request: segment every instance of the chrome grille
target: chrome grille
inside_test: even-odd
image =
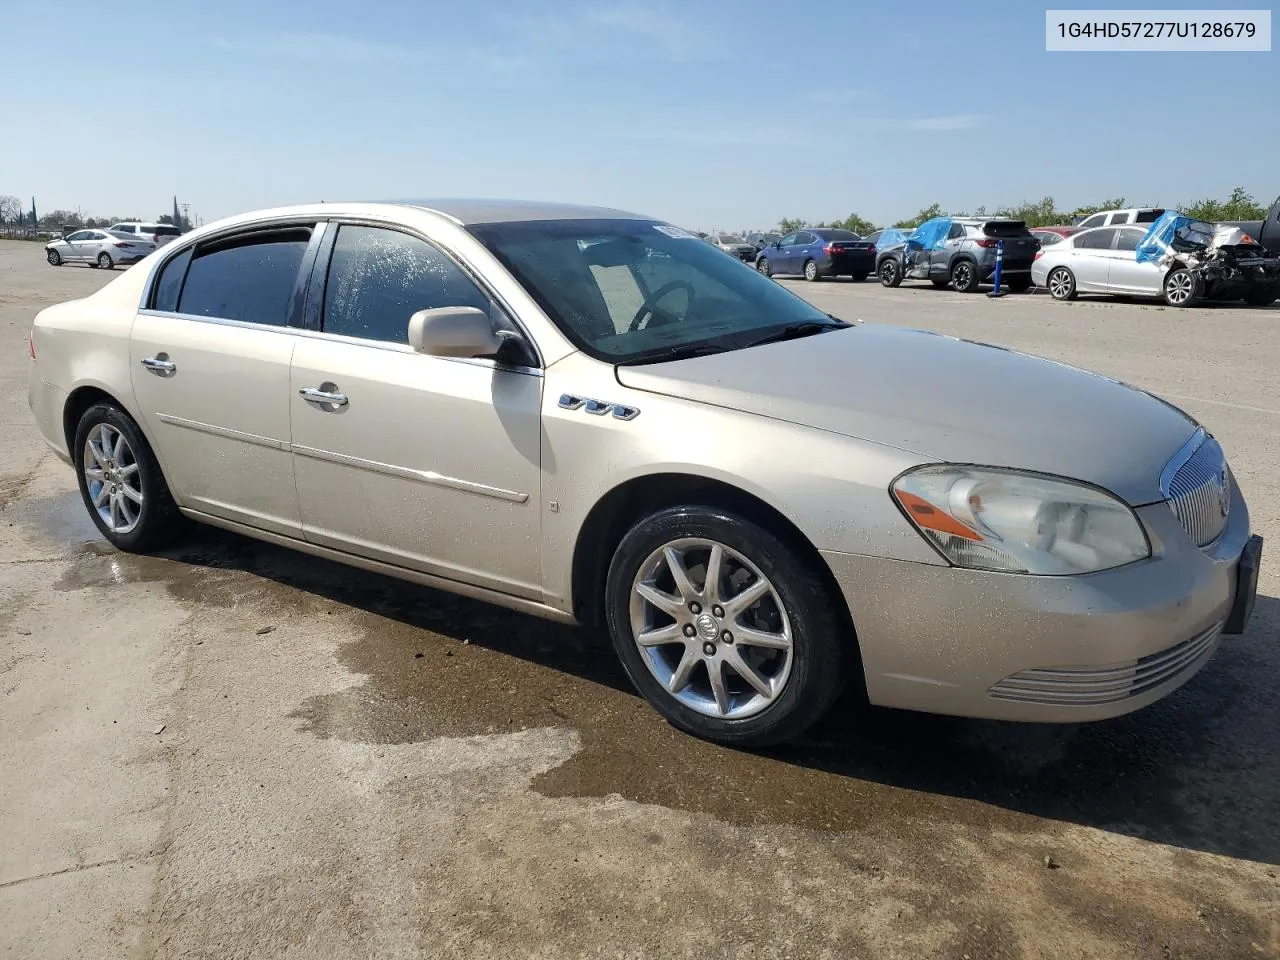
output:
[[[993,698],[1033,703],[1086,706],[1113,703],[1140,695],[1198,667],[1214,648],[1224,624],[1219,622],[1197,636],[1160,652],[1132,661],[1104,667],[1067,667],[1030,669],[1010,676],[992,686],[987,693]]]
[[[1217,441],[1202,430],[1198,431],[1166,467],[1161,479],[1161,489],[1175,515],[1197,546],[1203,547],[1215,541],[1223,532],[1230,507],[1230,476],[1223,452]]]

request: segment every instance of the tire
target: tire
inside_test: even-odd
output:
[[[186,524],[172,497],[158,462],[149,444],[132,418],[114,403],[98,403],[84,413],[76,429],[73,456],[82,499],[97,528],[111,544],[122,551],[134,553],[150,552],[173,541]],[[89,464],[91,440],[99,452]],[[129,474],[117,477],[115,470],[128,471],[131,466],[137,468]],[[141,503],[125,493],[125,487],[141,498]],[[110,489],[113,485],[121,491],[117,497],[112,497]],[[116,448],[116,438],[123,438],[124,447]],[[95,503],[95,496],[102,500],[101,508],[106,516]]]
[[[822,578],[778,537],[755,523],[720,508],[684,504],[642,518],[626,533],[614,554],[607,576],[605,604],[608,626],[616,650],[633,684],[670,723],[694,736],[734,747],[761,747],[797,738],[828,711],[844,688],[854,648],[841,613]],[[706,571],[714,548],[718,548],[722,574],[715,589],[707,590]],[[732,610],[732,601],[764,579],[764,588],[739,611]],[[660,632],[671,639],[640,646],[635,635]],[[681,591],[671,571],[673,556],[688,585]],[[757,678],[753,684],[733,664],[741,664]],[[721,677],[719,696],[712,684],[713,667]],[[659,598],[660,606],[645,597]]]
[[[97,266],[102,269],[112,270],[115,265],[113,260],[109,253],[104,251],[100,253],[96,259]]]
[[[1076,299],[1078,294],[1074,276],[1068,268],[1059,266],[1051,270],[1046,279],[1046,285],[1052,297],[1060,301],[1068,301]]]
[[[1263,290],[1248,291],[1242,298],[1247,305],[1254,307],[1265,307],[1276,301],[1277,298],[1268,291]]]
[[[1018,293],[1025,293],[1031,288],[1032,282],[1029,276],[1017,276],[1009,279],[1006,285],[1011,292]]]
[[[1190,270],[1184,267],[1177,267],[1166,275],[1162,288],[1162,294],[1167,305],[1179,308],[1194,305],[1201,293],[1199,280]]]
[[[816,262],[811,259],[804,262],[803,269],[803,275],[806,281],[815,282],[821,279],[821,277]]]
[[[899,287],[903,279],[903,273],[901,265],[894,256],[886,256],[877,267],[877,274],[883,287],[894,288]]]
[[[47,251],[47,260],[50,265],[56,267],[63,265],[63,261],[59,253],[56,249],[51,249]]]
[[[934,287],[938,289],[947,289],[950,285],[950,279],[931,278],[931,282]]]
[[[971,260],[957,260],[951,268],[951,282],[959,293],[977,293],[980,283],[976,266]]]
[[[772,277],[770,262],[767,258],[762,257],[757,260],[756,265],[757,271],[767,277]]]

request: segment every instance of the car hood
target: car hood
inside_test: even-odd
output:
[[[618,381],[631,388],[730,408],[892,446],[940,461],[1018,468],[1082,480],[1103,487],[1135,506],[1164,499],[1158,483],[1163,468],[1194,431],[1196,424],[1177,408],[1133,387],[1062,364],[999,347],[926,332],[859,323],[844,330],[698,358],[617,368]]]

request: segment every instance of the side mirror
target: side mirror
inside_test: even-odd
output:
[[[781,249],[782,245],[782,244],[781,240],[779,240],[774,242],[773,246],[776,248]]]
[[[411,316],[408,323],[408,343],[417,352],[434,356],[468,358],[496,354],[504,340],[494,331],[488,314],[479,308],[458,306],[421,310]]]

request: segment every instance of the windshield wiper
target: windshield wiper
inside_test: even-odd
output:
[[[743,347],[750,347],[800,338],[831,330],[844,328],[851,325],[833,318],[829,321],[803,321],[787,325],[763,337],[745,343]]]
[[[668,347],[645,352],[620,362],[620,365],[638,365],[647,363],[664,362],[722,353],[732,348],[722,343],[697,343]]]

